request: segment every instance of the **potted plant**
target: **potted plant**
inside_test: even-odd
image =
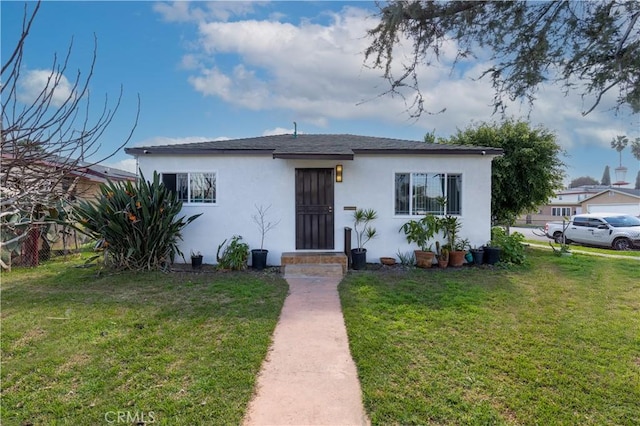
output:
[[[191,259],[192,269],[200,269],[202,265],[203,257],[200,251],[198,251],[194,252],[192,249],[191,254]]]
[[[458,217],[449,215],[446,216],[440,219],[440,228],[442,229],[447,240],[447,245],[450,251],[449,255],[450,259],[450,265],[454,267],[462,266],[464,262],[464,258],[468,244],[467,240],[459,239],[458,234],[462,225]]]
[[[218,264],[218,269],[225,270],[244,270],[247,266],[247,261],[249,254],[249,247],[247,243],[242,242],[242,236],[234,235],[227,246],[227,238],[218,246],[216,257]]]
[[[473,262],[475,265],[479,265],[483,264],[484,253],[484,249],[482,247],[478,248],[474,247],[470,249],[473,258]]]
[[[462,266],[467,258],[468,251],[470,247],[469,239],[459,239],[458,237],[455,241],[450,252],[450,265],[454,267],[458,267]]]
[[[266,219],[268,211],[271,207],[271,205],[264,207],[255,205],[256,213],[251,218],[258,227],[260,231],[261,239],[260,248],[251,250],[252,256],[252,265],[254,269],[261,270],[266,267],[267,263],[268,250],[264,249],[264,240],[267,233],[278,225],[280,221],[272,222]]]
[[[352,264],[353,269],[362,269],[366,267],[366,250],[364,246],[369,240],[375,237],[376,233],[376,229],[371,227],[369,223],[377,218],[377,213],[372,209],[358,209],[353,212],[354,225],[354,229],[357,241],[357,247],[351,250]]]
[[[404,224],[399,230],[404,232],[408,243],[416,243],[420,249],[415,251],[416,263],[418,267],[429,268],[433,265],[434,254],[431,248],[432,246],[429,242],[439,230],[439,221],[437,217],[431,214],[428,214],[418,221],[412,220]]]
[[[496,226],[491,229],[491,239],[484,248],[484,263],[491,265],[497,264],[500,260],[501,248],[501,243],[500,241],[506,233],[502,228]]]
[[[436,242],[436,255],[439,267],[441,268],[445,268],[448,266],[450,258],[449,259],[450,254],[449,249],[446,247],[441,247],[439,242]]]

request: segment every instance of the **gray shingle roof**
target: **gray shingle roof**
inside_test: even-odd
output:
[[[627,194],[635,196],[640,197],[640,189],[622,188],[616,188],[616,190]]]
[[[145,147],[125,148],[125,152],[132,155],[152,154],[169,155],[184,155],[262,153],[267,155],[271,154],[275,158],[333,158],[352,159],[355,154],[436,154],[453,155],[476,154],[497,155],[502,154],[502,150],[497,148],[425,143],[426,142],[344,134],[299,134],[295,136],[291,134],[248,138],[220,141],[216,141]]]
[[[619,188],[609,187],[609,188],[602,190],[587,197],[578,202],[583,203],[597,197],[610,191],[613,191],[628,195],[635,198],[640,198],[640,190],[636,189],[626,188]]]

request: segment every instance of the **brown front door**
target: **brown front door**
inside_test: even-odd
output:
[[[296,169],[295,177],[296,205],[296,249],[334,250],[334,196],[333,169],[306,169]]]

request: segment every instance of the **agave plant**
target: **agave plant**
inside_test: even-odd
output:
[[[149,270],[166,268],[178,255],[185,259],[178,247],[182,229],[201,214],[188,217],[177,217],[182,208],[182,202],[178,200],[176,193],[168,189],[161,183],[159,174],[154,172],[153,181],[146,181],[141,172],[140,178],[135,184],[131,182],[111,182],[101,185],[101,194],[93,201],[82,201],[72,210],[76,229],[100,242],[105,251],[105,257],[116,269]]]

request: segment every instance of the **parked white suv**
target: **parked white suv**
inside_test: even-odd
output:
[[[564,230],[562,222],[550,222],[545,225],[545,234],[559,242],[563,239],[568,243],[574,242],[579,244],[609,247],[619,250],[626,250],[635,247],[640,248],[640,219],[629,215],[614,213],[592,213],[572,216],[569,222],[564,224]]]

